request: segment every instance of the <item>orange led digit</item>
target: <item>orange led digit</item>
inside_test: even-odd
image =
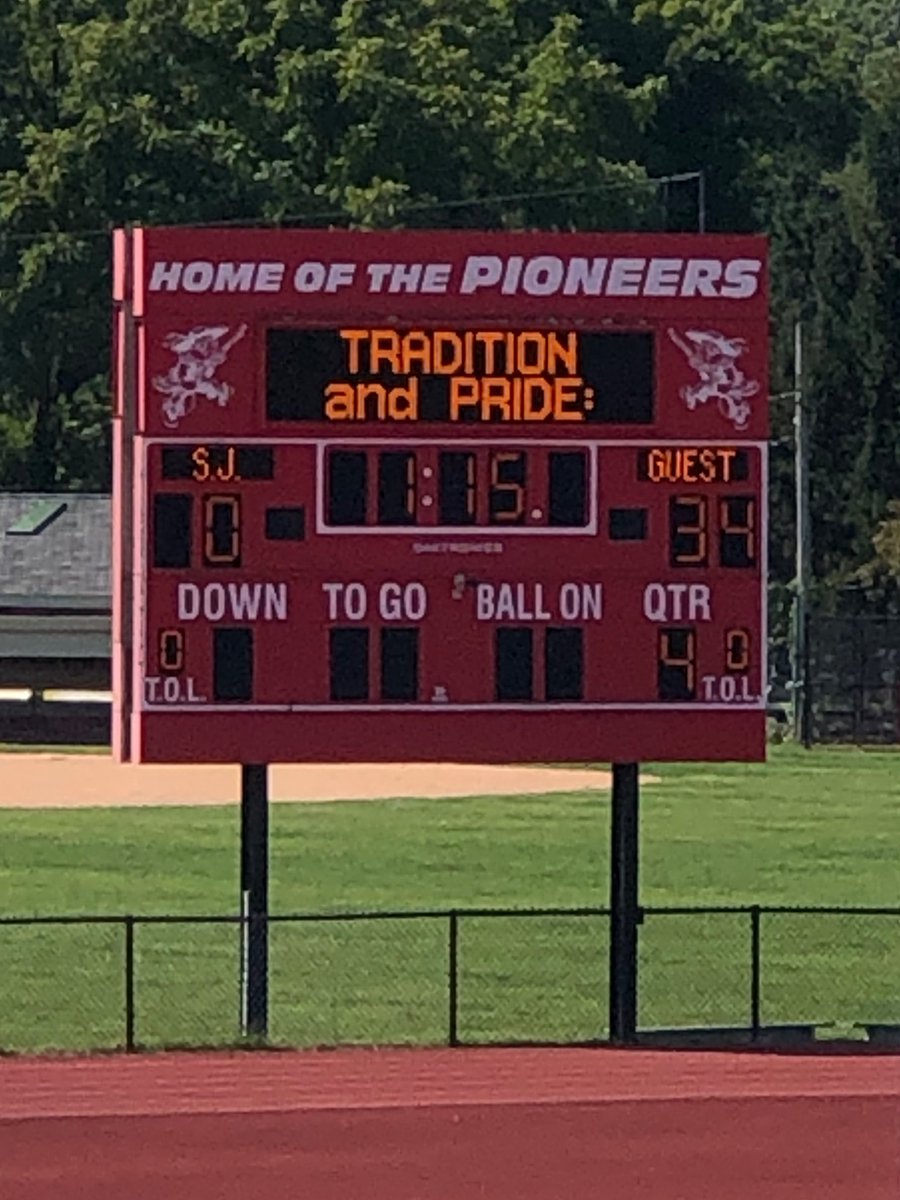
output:
[[[748,670],[750,663],[750,633],[744,629],[729,629],[725,636],[725,662],[726,670],[731,673],[740,673]]]
[[[181,629],[162,629],[159,635],[158,649],[159,667],[161,673],[168,674],[176,674],[182,672],[184,665],[184,635]]]
[[[702,496],[683,496],[672,499],[670,506],[670,560],[672,566],[695,566],[706,565],[708,561],[708,546],[707,527],[708,523],[706,498]]]
[[[722,499],[719,506],[720,526],[720,557],[722,566],[732,568],[753,567],[756,562],[755,542],[756,524],[755,516],[756,502],[752,496],[733,496]]]
[[[231,495],[210,495],[204,497],[203,506],[204,540],[204,561],[207,565],[224,566],[240,566],[241,530],[240,507],[240,497]]]

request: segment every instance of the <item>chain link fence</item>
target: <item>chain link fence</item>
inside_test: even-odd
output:
[[[298,1046],[592,1042],[608,1038],[609,911],[605,909],[283,915],[268,918],[269,1040],[274,1044]],[[719,908],[649,908],[642,910],[639,945],[639,1035],[648,1039],[679,1031],[744,1033],[748,1039],[787,1027],[822,1036],[900,1036],[900,908],[804,909],[751,906]],[[235,917],[126,917],[0,918],[0,1052],[227,1045],[241,1042],[245,923]]]
[[[804,721],[810,743],[839,743],[882,745],[900,743],[900,617],[879,617],[863,615],[827,616],[815,614],[808,621],[809,684]]]

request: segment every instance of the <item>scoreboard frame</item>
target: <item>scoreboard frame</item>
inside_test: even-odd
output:
[[[114,235],[114,752],[120,762],[761,760],[765,757],[766,667],[768,264],[764,239],[713,235],[131,229]],[[156,556],[158,496],[181,497],[175,530],[198,528],[193,498],[244,499],[264,491],[278,504],[247,499],[259,527],[271,512],[292,512],[302,550],[278,573],[273,551],[261,542],[251,555],[255,566],[221,553],[221,537],[237,539],[234,523],[210,533],[219,539],[220,563],[172,566]],[[673,506],[695,504],[704,548],[715,530],[723,547],[730,515],[744,503],[747,563],[676,560]],[[300,331],[299,371],[310,371],[293,411],[267,410],[269,330]],[[618,365],[612,348],[624,332],[652,339],[652,419],[624,419],[642,399],[607,400],[603,379],[616,378],[620,389],[641,372],[634,357]],[[490,483],[471,483],[472,524],[440,524],[445,458],[461,454],[466,470],[492,472]],[[707,695],[661,698],[680,637],[693,676],[699,676],[698,630],[708,668],[712,633],[724,641],[721,675],[706,673]],[[416,696],[373,696],[368,672],[385,669],[386,628],[424,631],[389,643],[415,661]],[[335,524],[327,513],[333,454],[346,453],[360,470],[363,520]],[[334,690],[336,632],[360,621],[354,670],[365,675],[365,695]],[[554,487],[552,458],[575,471],[562,486],[572,524],[554,523],[552,495],[524,502],[534,479]],[[250,647],[250,678],[228,697],[209,700],[220,657],[235,661]],[[381,505],[384,457],[394,457],[407,512],[392,508],[388,524],[371,511]],[[614,543],[613,514],[643,514],[643,536],[622,541],[618,562],[598,563]],[[237,478],[238,448],[269,450],[263,475]],[[369,348],[369,371],[323,385],[360,345]],[[351,586],[364,589],[366,617],[326,612]],[[369,607],[396,586],[402,613],[374,628]],[[654,644],[658,697],[650,700],[647,663],[628,665],[633,646]],[[230,596],[227,628],[250,631],[228,643],[217,606]],[[269,627],[247,618],[255,602],[275,614]],[[416,584],[428,600],[404,611],[405,589]],[[522,474],[500,480],[497,455]],[[450,690],[430,685],[443,670],[457,682]],[[668,544],[668,557],[653,560],[650,550]]]

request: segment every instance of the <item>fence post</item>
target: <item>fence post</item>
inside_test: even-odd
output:
[[[459,1045],[458,1034],[458,912],[452,909],[449,913],[448,959],[448,998],[449,1013],[448,1046],[455,1047]]]
[[[125,916],[124,921],[125,951],[125,1047],[127,1051],[132,1052],[135,1048],[135,1013],[134,944],[135,920],[133,916]]]
[[[755,905],[750,907],[751,929],[751,995],[750,999],[751,1015],[751,1036],[754,1041],[758,1038],[761,1024],[760,1013],[760,993],[761,951],[760,936],[761,914],[760,906]]]

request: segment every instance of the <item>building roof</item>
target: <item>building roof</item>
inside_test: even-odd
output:
[[[111,498],[107,495],[66,493],[0,493],[0,606],[72,607],[109,610],[111,593]]]

